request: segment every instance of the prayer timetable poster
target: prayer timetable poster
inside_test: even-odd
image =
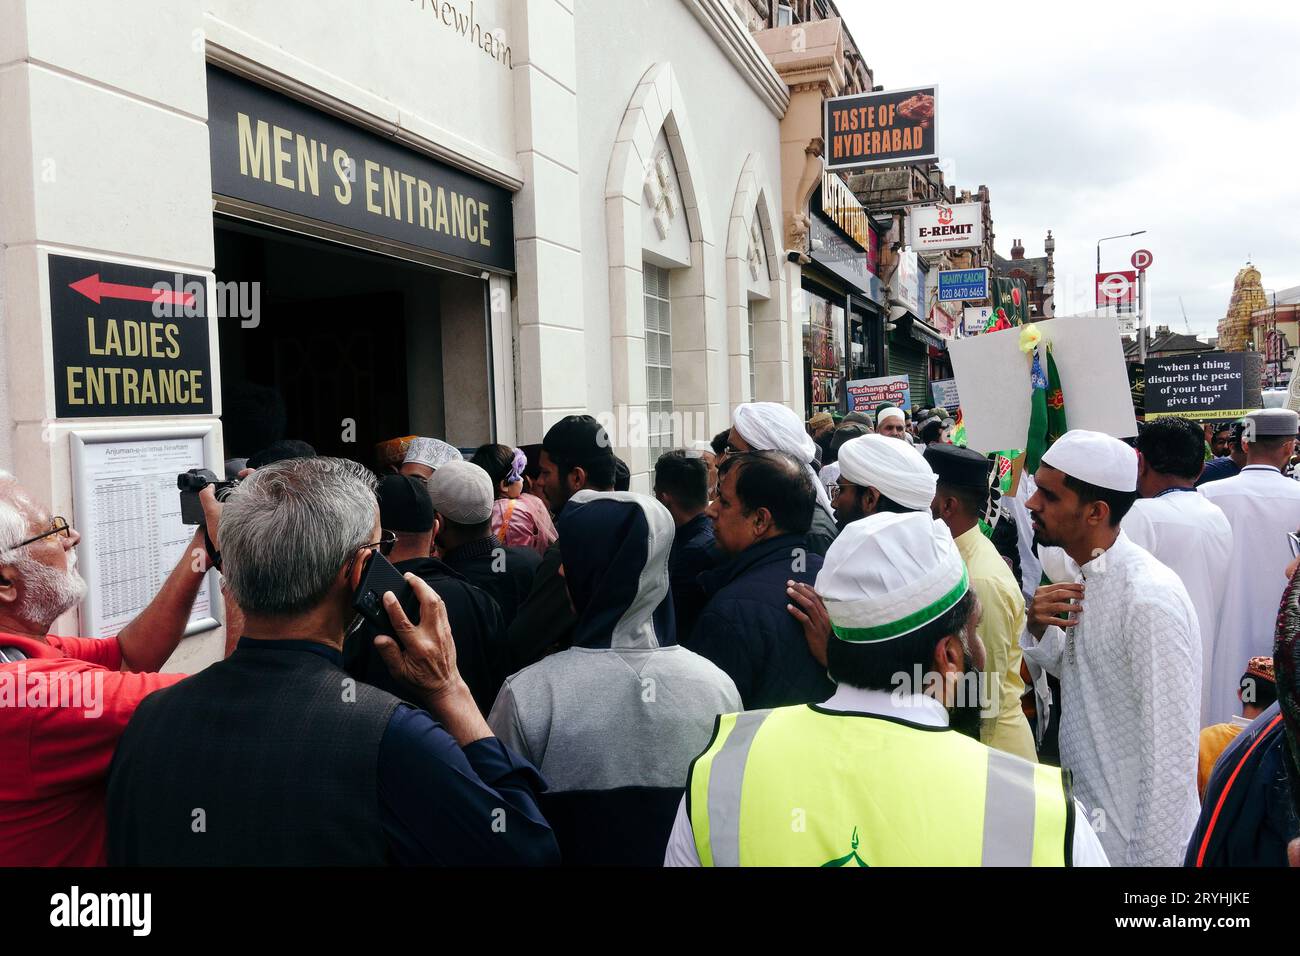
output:
[[[87,636],[106,638],[117,635],[151,601],[190,544],[195,528],[182,524],[176,476],[192,468],[205,467],[204,437],[200,436],[143,440],[73,442],[78,478],[75,500],[75,525],[83,537],[80,553],[80,570],[89,588],[82,612],[82,632]],[[191,612],[190,623],[192,628],[212,619],[210,580],[205,579]]]

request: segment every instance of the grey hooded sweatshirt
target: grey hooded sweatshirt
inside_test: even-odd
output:
[[[565,863],[660,865],[691,761],[708,746],[717,715],[741,710],[740,695],[729,676],[706,659],[676,644],[667,565],[675,528],[669,512],[654,499],[639,494],[583,491],[575,495],[556,518],[565,579],[577,616],[573,645],[507,678],[488,718],[501,743],[535,763],[551,787],[542,798],[542,809],[556,833]]]

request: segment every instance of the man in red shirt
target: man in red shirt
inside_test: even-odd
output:
[[[61,518],[49,516],[8,474],[0,470],[0,866],[100,866],[106,861],[105,781],[116,743],[142,698],[182,679],[184,675],[157,673],[178,645],[208,563],[202,527],[154,600],[116,638],[102,639],[46,636],[57,617],[83,600],[86,585],[76,570],[75,550],[81,536]],[[209,528],[216,529],[220,508],[207,488],[202,495]]]

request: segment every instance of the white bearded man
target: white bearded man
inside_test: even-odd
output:
[[[1138,464],[1135,450],[1116,439],[1096,432],[1068,431],[1047,451],[1034,477],[1038,488],[1027,503],[1039,544],[1060,546],[1065,555],[1042,554],[1045,569],[1055,582],[1037,590],[1021,642],[1025,657],[1059,677],[1061,685],[1060,764],[1074,773],[1075,793],[1089,810],[1112,864],[1131,866],[1178,866],[1200,810],[1196,790],[1201,682],[1201,636],[1192,600],[1176,574],[1126,537],[1119,525],[1136,498]]]

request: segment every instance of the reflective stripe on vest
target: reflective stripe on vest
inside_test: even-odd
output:
[[[702,865],[975,865],[992,866],[1063,865],[1069,858],[1073,808],[1062,771],[992,750],[954,731],[916,726],[882,717],[825,712],[808,706],[720,716],[713,742],[691,767],[687,801],[697,849]]]

